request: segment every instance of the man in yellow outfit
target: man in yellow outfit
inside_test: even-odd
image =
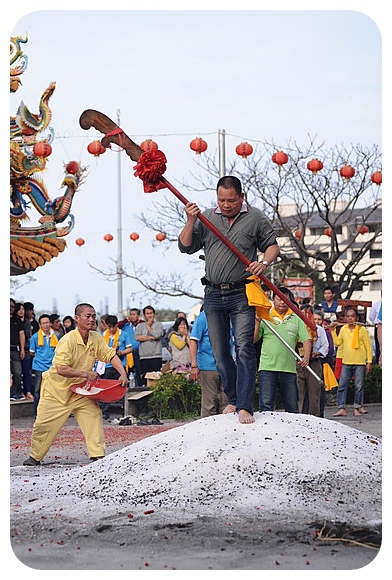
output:
[[[73,414],[85,438],[89,456],[92,461],[105,456],[105,445],[102,421],[102,414],[98,403],[88,397],[72,392],[69,387],[87,380],[92,382],[100,377],[97,372],[92,370],[97,359],[110,364],[119,372],[119,381],[123,387],[128,385],[128,379],[125,369],[115,350],[107,345],[102,336],[94,330],[96,326],[96,311],[90,304],[83,303],[76,306],[75,311],[76,329],[64,335],[57,345],[51,367],[43,375],[40,399],[32,434],[32,439],[29,458],[22,465],[33,466],[39,465],[51,446],[60,430],[66,422],[70,415]]]
[[[335,346],[342,347],[343,351],[342,356],[342,367],[337,394],[337,402],[340,409],[332,416],[337,417],[346,417],[346,401],[348,388],[352,377],[354,377],[354,408],[353,413],[355,417],[367,413],[363,406],[366,373],[370,373],[372,369],[373,349],[372,343],[367,329],[363,326],[358,325],[359,316],[357,310],[351,307],[346,309],[345,313],[346,323],[342,328],[338,336],[336,330],[337,321],[332,323],[330,325]]]

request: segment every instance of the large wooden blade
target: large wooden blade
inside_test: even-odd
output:
[[[101,140],[101,142],[104,147],[108,147],[110,143],[114,143],[125,150],[126,153],[132,160],[137,162],[144,151],[136,144],[108,117],[104,114],[96,110],[88,109],[81,114],[79,121],[81,128],[87,130],[93,127],[105,135]],[[113,131],[115,133],[110,135]]]

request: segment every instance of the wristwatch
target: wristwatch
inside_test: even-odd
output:
[[[267,267],[269,266],[269,262],[264,260],[261,262],[261,263]]]

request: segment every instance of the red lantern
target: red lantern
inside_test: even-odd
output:
[[[288,156],[285,152],[281,151],[278,151],[272,155],[272,161],[278,165],[281,166],[287,163],[288,161]]]
[[[130,235],[130,239],[133,241],[135,241],[139,239],[139,234],[135,232],[132,232]]]
[[[294,235],[297,239],[301,239],[303,234],[302,230],[300,229],[299,229],[295,231]]]
[[[371,179],[372,182],[379,186],[382,182],[382,172],[380,171],[376,171],[376,172],[372,174],[370,179]]]
[[[96,157],[98,157],[106,151],[106,149],[99,140],[95,140],[89,144],[87,148],[88,152]]]
[[[329,236],[327,237],[331,237],[333,232],[332,228],[331,227],[327,227],[324,231],[324,235]]]
[[[364,224],[361,226],[357,226],[356,230],[357,230],[358,233],[363,234],[368,233],[369,231],[369,227]]]
[[[253,148],[250,144],[246,142],[241,142],[236,148],[235,152],[243,158],[246,158],[253,153]]]
[[[158,150],[158,144],[152,140],[151,139],[147,139],[141,143],[140,147],[144,152],[149,151]]]
[[[199,155],[205,151],[206,151],[208,146],[206,141],[199,137],[198,137],[193,140],[192,140],[190,144],[190,148],[198,155]]]
[[[85,240],[83,238],[79,238],[75,240],[76,245],[78,245],[80,247],[85,244]]]
[[[347,164],[345,166],[340,169],[340,175],[346,179],[348,180],[352,178],[355,174],[355,169],[351,166]]]
[[[113,240],[113,236],[110,234],[106,234],[103,239],[108,242],[111,242]]]
[[[160,242],[164,241],[166,239],[166,235],[163,233],[161,232],[156,234],[156,240]]]
[[[65,167],[66,173],[76,175],[79,169],[79,163],[76,161],[70,161]]]
[[[322,169],[323,169],[323,163],[319,160],[315,158],[314,158],[307,163],[307,169],[313,173],[314,174],[315,174]]]
[[[47,157],[52,153],[52,148],[50,144],[45,142],[36,142],[33,148],[34,155],[38,157],[46,158]]]

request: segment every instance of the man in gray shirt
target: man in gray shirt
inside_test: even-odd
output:
[[[178,243],[180,252],[192,254],[203,248],[205,253],[205,266],[206,274],[202,281],[205,286],[204,299],[204,310],[208,321],[209,335],[217,367],[229,402],[224,413],[238,412],[240,423],[253,423],[253,399],[256,375],[256,360],[254,343],[255,307],[249,306],[246,291],[246,279],[251,275],[260,276],[279,254],[279,248],[274,230],[265,215],[259,210],[244,203],[244,196],[240,180],[233,176],[226,176],[219,179],[217,186],[217,208],[204,211],[203,215],[251,262],[248,267],[203,223],[197,219],[200,210],[196,204],[188,202],[185,207],[187,222],[179,236]],[[235,350],[235,362],[230,350],[230,322],[232,327]],[[263,261],[257,262],[257,251],[263,252]]]
[[[143,313],[145,320],[136,326],[134,334],[135,339],[140,342],[139,351],[142,379],[145,385],[144,375],[148,372],[160,371],[162,367],[162,346],[163,328],[162,323],[155,320],[155,309],[150,305],[143,308]]]

